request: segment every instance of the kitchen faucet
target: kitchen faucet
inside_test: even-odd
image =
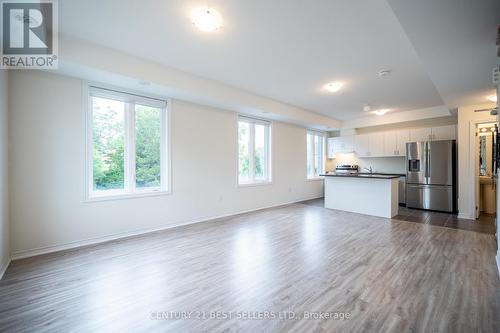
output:
[[[369,173],[373,173],[373,170],[371,166],[368,168],[366,168],[366,167],[362,169],[369,171]]]

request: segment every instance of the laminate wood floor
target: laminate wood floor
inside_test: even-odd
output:
[[[294,204],[285,206],[101,244],[12,262],[0,284],[0,332],[322,332],[500,332],[500,282],[495,261],[495,240],[493,235],[330,210],[311,204]],[[349,315],[348,319],[337,318]]]

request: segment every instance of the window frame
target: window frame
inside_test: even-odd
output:
[[[236,179],[237,187],[248,187],[266,185],[272,184],[273,177],[272,160],[272,144],[273,122],[269,120],[253,117],[241,114],[237,114],[236,119],[236,167]],[[266,156],[265,171],[266,178],[261,180],[255,180],[255,167],[254,162],[255,158],[255,125],[263,125],[268,127]],[[246,122],[250,124],[249,142],[249,170],[250,182],[240,182],[239,171],[239,122],[241,121]],[[250,171],[253,170],[253,173]]]
[[[84,202],[116,200],[155,196],[168,195],[172,193],[171,160],[171,120],[170,120],[172,100],[168,98],[99,83],[86,82],[83,86],[85,125],[85,181]],[[102,97],[121,101],[125,103],[124,126],[125,131],[124,138],[124,189],[109,190],[98,193],[93,188],[93,110],[92,97]],[[161,183],[160,187],[142,188],[136,188],[136,167],[135,160],[136,156],[135,145],[136,136],[135,119],[135,108],[136,104],[159,108],[161,112],[161,144],[160,148],[161,168]]]
[[[321,180],[325,177],[318,175],[325,172],[326,164],[326,133],[320,131],[307,129],[306,132],[306,180]],[[322,153],[321,151],[322,163],[321,172],[317,174],[310,176],[308,172],[308,168],[307,161],[309,157],[310,152],[310,148],[312,148],[311,158],[313,171],[316,165],[316,161],[315,157],[316,155],[316,150],[313,139],[312,143],[312,147],[309,147],[307,138],[309,135],[321,137],[321,145]]]

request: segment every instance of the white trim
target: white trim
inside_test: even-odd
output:
[[[86,199],[83,203],[89,203],[107,201],[135,199],[147,197],[165,196],[172,195],[172,191],[156,190],[150,190],[146,191],[138,191],[134,193],[127,193],[112,195],[93,196]]]
[[[50,253],[77,248],[84,246],[93,245],[109,241],[121,239],[150,233],[160,231],[166,230],[177,227],[200,223],[208,222],[223,218],[231,217],[241,214],[253,212],[265,209],[273,208],[292,204],[304,201],[322,198],[323,194],[314,196],[277,204],[239,211],[227,214],[219,215],[208,217],[204,217],[167,226],[163,226],[154,228],[143,229],[127,232],[112,234],[105,236],[86,239],[78,241],[55,245],[42,247],[26,250],[14,252],[12,254],[12,260],[16,260],[35,256]]]
[[[496,261],[499,274],[500,277],[500,249],[496,257]]]
[[[472,215],[468,214],[464,214],[460,213],[456,216],[461,219],[475,220],[475,219]]]
[[[476,171],[478,168],[478,153],[476,150],[476,135],[477,125],[484,123],[492,123],[497,121],[490,119],[483,119],[479,120],[469,120],[469,138],[468,142],[469,148],[469,157],[468,175],[470,190],[471,197],[469,209],[470,214],[463,214],[461,218],[476,220],[476,206],[479,206],[479,202],[476,202]],[[459,212],[459,217],[461,215]]]
[[[85,186],[83,199],[83,203],[136,198],[164,195],[172,194],[171,128],[171,107],[172,99],[155,96],[99,83],[84,81],[82,89],[83,99],[83,109],[85,128]],[[122,100],[125,104],[124,124],[125,130],[124,159],[126,164],[124,167],[125,173],[124,186],[123,190],[110,191],[105,194],[100,195],[93,190],[92,184],[93,164],[92,166],[93,157],[92,102],[91,100],[93,96],[100,96],[106,98],[112,98],[114,95],[122,97],[117,100]],[[161,182],[159,190],[155,188],[137,189],[135,185],[135,172],[132,172],[135,166],[135,156],[126,156],[135,150],[135,109],[128,103],[136,103],[142,105],[147,105],[161,109]],[[151,103],[148,103],[147,99],[152,99]],[[127,95],[131,95],[128,100]]]
[[[241,188],[247,187],[262,186],[271,185],[273,184],[272,181],[258,181],[254,182],[244,183],[240,183],[236,186],[239,187],[243,187]]]
[[[4,265],[4,266],[0,268],[0,279],[1,281],[7,269],[10,264],[12,259],[9,259]]]
[[[326,136],[324,132],[314,131],[310,130],[306,130],[306,180],[314,180],[320,177],[319,175],[325,172],[326,166]],[[317,175],[309,175],[307,167],[308,167],[307,162],[308,159],[311,158],[312,170],[314,171],[316,168],[316,147],[314,142],[316,137],[321,138],[321,158],[322,156],[321,165],[321,169]],[[310,136],[313,138],[309,144],[307,144],[308,138]]]
[[[304,181],[310,182],[319,181],[323,181],[325,177],[321,176],[316,177],[308,178]]]
[[[236,153],[237,172],[236,175],[236,187],[245,187],[255,185],[265,185],[272,184],[274,173],[272,168],[274,155],[272,146],[274,141],[272,138],[273,134],[273,122],[249,117],[237,114],[236,119]],[[250,129],[248,146],[249,162],[249,178],[248,182],[240,182],[239,175],[239,125],[240,121],[249,124],[249,131]],[[264,133],[265,136],[264,141],[265,148],[264,157],[265,161],[264,170],[264,179],[255,179],[255,125],[260,125],[265,126]]]

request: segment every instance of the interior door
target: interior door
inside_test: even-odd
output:
[[[448,141],[432,141],[428,142],[428,184],[435,185],[453,185],[453,141],[446,140]]]
[[[476,125],[475,147],[475,156],[473,157],[475,162],[475,166],[473,172],[474,172],[475,190],[475,202],[474,215],[475,219],[478,219],[480,214],[479,205],[480,207],[480,182],[479,173],[480,175],[479,168],[479,161],[480,143],[477,126]]]

